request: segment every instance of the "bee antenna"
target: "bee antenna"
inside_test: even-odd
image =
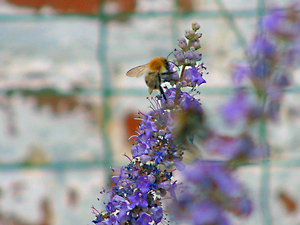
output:
[[[167,58],[167,60],[172,53],[173,55],[173,50],[172,52],[168,54]]]

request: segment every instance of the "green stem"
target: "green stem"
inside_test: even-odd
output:
[[[179,94],[181,87],[177,87],[175,97],[175,104],[177,104],[178,100]],[[183,65],[181,72],[180,78],[179,82],[182,82],[183,78],[183,76],[185,69],[186,65]]]
[[[270,155],[268,149],[267,155],[264,159],[261,164],[261,168],[260,197],[260,205],[263,217],[263,224],[266,225],[271,225],[272,223],[272,219],[271,212],[269,204],[270,186],[270,171],[271,167],[269,159]],[[260,123],[259,134],[259,140],[262,147],[264,146],[268,147],[267,136],[267,125],[266,118],[264,115],[261,119]],[[267,96],[266,92],[261,95],[262,109],[264,113],[264,111],[266,103]]]

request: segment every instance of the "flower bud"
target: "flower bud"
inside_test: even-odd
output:
[[[185,54],[185,58],[188,59],[192,60],[193,59],[197,56],[193,53],[195,52],[189,51],[188,50]]]
[[[185,33],[185,37],[189,40],[193,40],[195,37],[195,31],[193,30],[186,30]]]
[[[202,37],[202,33],[196,33],[196,36],[197,38],[201,38]]]
[[[199,39],[195,39],[197,40],[193,41],[192,46],[195,50],[199,50],[197,49],[201,48],[200,41]]]
[[[185,36],[188,40],[190,36],[189,31],[190,30],[185,30]]]
[[[187,42],[185,38],[181,38],[177,40],[177,43],[180,48],[184,50],[188,49],[187,48]]]
[[[196,61],[200,61],[202,58],[202,54],[195,54],[194,60]]]
[[[189,32],[190,36],[194,37],[196,33],[194,30],[189,30]]]
[[[176,59],[179,63],[179,64],[184,62],[185,58],[182,52],[176,49],[173,51],[173,52]]]
[[[193,22],[192,25],[192,29],[196,31],[200,29],[200,26],[197,22]]]
[[[182,87],[182,83],[181,82],[177,82],[176,85],[177,88],[181,88]]]

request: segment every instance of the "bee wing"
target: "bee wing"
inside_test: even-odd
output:
[[[128,71],[127,70],[126,76],[133,77],[138,77],[136,78],[140,77],[145,74],[148,73],[149,69],[148,70],[147,64],[139,66],[133,68]]]

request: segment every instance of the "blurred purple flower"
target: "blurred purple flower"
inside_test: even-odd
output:
[[[254,108],[253,104],[249,96],[245,91],[241,90],[239,90],[229,101],[220,108],[220,111],[222,116],[228,124],[233,125],[237,124],[239,122],[243,121],[249,117],[252,112],[253,112]]]
[[[295,38],[299,38],[300,30],[300,19],[299,14],[300,13],[295,10],[295,5],[293,5],[287,10],[283,10],[279,9],[275,10],[271,13],[265,16],[262,21],[263,27],[265,31],[275,36],[275,37],[291,41],[291,40]]]

